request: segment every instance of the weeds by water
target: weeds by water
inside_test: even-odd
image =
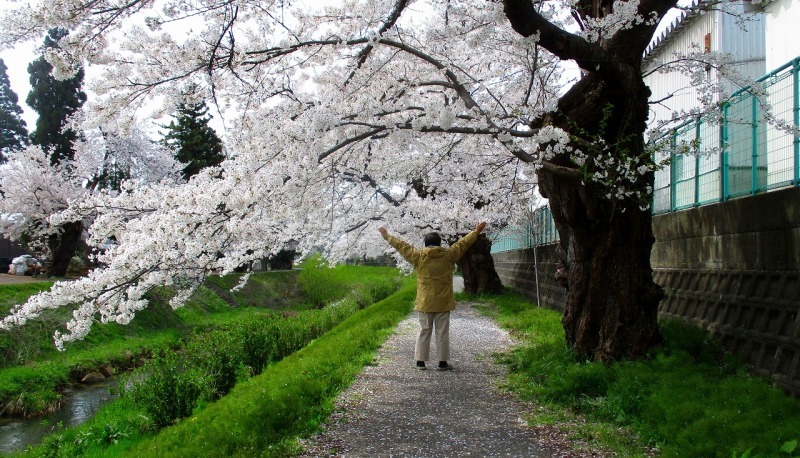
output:
[[[177,424],[178,430],[202,421],[207,423],[208,438],[177,439],[176,445],[167,448],[184,454],[187,443],[201,440],[190,455],[219,456],[220,447],[208,448],[208,444],[227,443],[225,451],[233,447],[241,454],[249,455],[255,446],[259,455],[282,454],[294,446],[293,436],[316,425],[330,406],[332,397],[360,370],[391,328],[411,307],[414,286],[406,286],[403,293],[378,308],[384,312],[356,311],[390,295],[406,282],[395,269],[342,266],[333,269],[319,266],[304,269],[299,277],[327,278],[327,284],[344,284],[346,288],[317,289],[315,301],[304,301],[294,310],[249,309],[231,319],[208,318],[199,311],[201,306],[189,311],[199,332],[179,352],[163,351],[144,368],[142,376],[134,376],[122,386],[123,396],[100,411],[97,416],[81,427],[69,429],[46,438],[43,444],[28,453],[34,456],[118,456],[131,447],[136,447],[135,456],[150,453],[162,455],[162,445],[156,446],[158,452],[138,444],[165,426]],[[232,431],[239,435],[264,434],[257,441],[231,442]],[[239,403],[261,405],[257,418],[241,417],[249,411]],[[243,389],[239,386],[259,386],[237,402],[228,400]],[[151,441],[160,445],[176,426],[172,426]],[[259,423],[260,433],[239,429],[254,422]],[[204,412],[225,407],[224,419]],[[225,316],[230,305],[212,306]],[[294,353],[302,347],[305,356],[295,357]],[[274,396],[265,406],[264,396]],[[299,366],[300,380],[294,372]]]
[[[800,436],[800,403],[769,384],[767,380],[749,374],[743,364],[724,352],[705,332],[675,321],[660,323],[666,341],[643,361],[614,363],[610,365],[578,360],[566,345],[559,312],[536,307],[519,294],[509,293],[498,297],[485,299],[487,312],[520,339],[520,346],[504,359],[510,370],[507,387],[539,405],[531,419],[532,424],[562,425],[573,438],[599,444],[624,456],[642,456],[655,450],[664,456],[699,457],[761,456],[766,457],[790,456],[787,445]],[[588,420],[586,424],[575,421],[576,415]]]

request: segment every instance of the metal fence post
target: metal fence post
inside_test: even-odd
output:
[[[727,200],[729,193],[728,156],[728,131],[729,127],[728,112],[730,104],[726,102],[723,104],[722,111],[722,123],[720,131],[721,141],[720,175],[721,183],[721,193],[720,200],[723,201]]]
[[[752,181],[751,186],[751,194],[755,194],[758,190],[758,121],[758,109],[757,105],[758,101],[754,95],[751,95],[752,104],[751,105],[751,117],[752,115],[751,132],[752,139],[751,146],[752,149],[751,154],[751,160],[752,164],[751,177]]]
[[[539,270],[537,254],[536,255],[537,246],[533,246],[534,258],[535,281],[536,287],[537,307],[541,307],[540,295]]]
[[[670,157],[670,196],[669,211],[672,212],[676,211],[677,201],[676,202],[677,184],[677,173],[675,148],[677,143],[677,130],[672,131],[672,137],[670,141],[671,146]]]
[[[795,130],[796,129],[800,128],[800,77],[799,72],[800,62],[800,58],[796,58],[792,63],[793,83],[793,118]],[[793,181],[795,185],[800,185],[800,136],[795,132],[793,144],[794,148],[794,179]]]
[[[695,154],[694,193],[694,199],[693,206],[698,206],[700,199],[700,151],[698,150]],[[698,119],[695,130],[695,139],[697,146],[701,145],[701,131],[702,121]]]

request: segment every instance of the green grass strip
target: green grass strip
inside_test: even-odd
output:
[[[520,346],[504,360],[510,368],[508,386],[523,398],[533,401],[537,409],[531,424],[550,424],[567,430],[572,439],[597,444],[622,456],[645,456],[654,448],[663,456],[690,457],[781,457],[796,456],[796,439],[800,438],[800,402],[770,385],[767,379],[749,374],[744,365],[723,350],[705,331],[674,321],[661,322],[661,328],[666,342],[643,361],[623,361],[609,365],[577,360],[566,344],[559,312],[537,307],[519,294],[509,293],[497,297],[480,299],[489,303],[487,312],[520,340]]]
[[[292,437],[312,431],[330,411],[336,395],[347,386],[372,358],[374,353],[391,333],[397,324],[411,312],[415,291],[414,284],[407,284],[400,291],[381,301],[356,313],[332,330],[293,355],[267,367],[262,374],[238,385],[226,396],[180,424],[163,430],[159,435],[132,448],[128,453],[134,456],[183,457],[212,456],[279,456],[285,453],[286,444]]]

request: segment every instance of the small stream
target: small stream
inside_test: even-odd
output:
[[[118,380],[113,379],[79,388],[70,389],[64,392],[64,402],[61,409],[48,415],[28,419],[10,418],[0,418],[0,454],[22,451],[28,446],[39,444],[44,436],[57,430],[80,425],[92,417],[101,406],[116,396],[111,394],[110,389],[116,386]]]

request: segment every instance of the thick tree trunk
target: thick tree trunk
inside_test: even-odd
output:
[[[61,233],[48,236],[48,246],[50,253],[50,258],[47,264],[47,276],[51,276],[62,277],[66,275],[71,259],[75,254],[82,236],[83,226],[81,221],[67,223],[61,227]]]
[[[464,280],[464,291],[470,294],[498,294],[502,293],[504,289],[501,281],[495,269],[491,252],[491,241],[487,238],[485,234],[480,234],[477,241],[464,254],[457,264],[462,273]]]
[[[560,98],[557,109],[532,123],[531,128],[555,126],[569,133],[571,146],[585,156],[576,156],[570,148],[538,149],[544,163],[537,173],[542,196],[548,198],[559,233],[562,257],[556,276],[568,288],[563,323],[568,343],[580,354],[595,360],[605,361],[642,357],[660,338],[657,323],[657,306],[664,292],[653,281],[649,259],[653,240],[648,199],[653,185],[652,154],[644,149],[644,136],[649,112],[648,99],[651,93],[644,83],[641,70],[642,56],[656,29],[656,23],[647,21],[632,25],[598,41],[590,41],[571,34],[549,22],[529,0],[504,0],[504,12],[515,31],[525,37],[537,36],[539,44],[562,60],[574,60],[584,72],[582,78]],[[604,0],[575,2],[573,15],[584,19],[602,19],[612,12],[614,3]],[[677,0],[641,0],[638,4],[638,14],[661,17],[677,4]]]
[[[643,357],[649,349],[661,340],[657,324],[657,309],[663,294],[661,288],[653,282],[649,256],[653,240],[650,212],[629,210],[624,213],[612,212],[606,221],[569,221],[575,215],[571,200],[562,196],[552,196],[549,201],[560,235],[560,261],[557,275],[567,291],[562,321],[567,341],[578,354],[591,359],[606,362],[624,359],[637,359]]]
[[[556,275],[567,289],[564,315],[562,321],[567,341],[577,353],[592,360],[609,361],[640,358],[661,339],[657,321],[657,309],[664,291],[653,281],[650,254],[654,239],[652,231],[652,215],[643,198],[634,196],[618,198],[614,186],[599,184],[584,176],[566,176],[542,170],[538,174],[541,194],[548,198],[560,239],[561,261]],[[642,134],[647,116],[649,90],[641,83],[637,92],[618,93],[621,87],[637,86],[632,82],[612,88],[590,75],[576,85],[559,103],[565,118],[555,117],[551,120],[567,129],[570,122],[563,119],[584,119],[583,127],[591,133],[599,124],[608,126],[605,130],[599,129],[595,135],[602,137],[607,148],[602,152],[618,158],[636,158],[635,169],[651,160],[645,149]],[[640,190],[653,185],[653,173],[648,171],[627,186]],[[558,166],[569,166],[568,158],[556,157],[552,163]],[[606,118],[599,118],[597,114],[608,108]],[[619,173],[610,167],[607,173]]]

